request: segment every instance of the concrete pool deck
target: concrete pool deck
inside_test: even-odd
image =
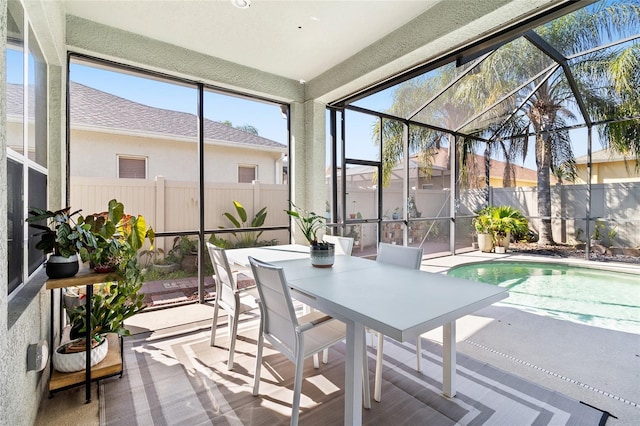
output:
[[[500,304],[496,304],[458,321],[457,326],[458,351],[477,359],[596,407],[615,416],[608,419],[606,425],[635,425],[640,423],[640,335],[605,329],[547,317],[526,312]],[[450,267],[473,262],[508,260],[550,262],[576,266],[601,268],[640,275],[640,265],[616,263],[588,262],[584,260],[508,253],[504,255],[476,252],[459,255],[429,259],[422,262],[422,270],[437,273],[446,273]],[[435,341],[441,341],[441,330],[436,329],[422,336]]]

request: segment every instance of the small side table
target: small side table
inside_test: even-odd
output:
[[[91,381],[123,373],[122,351],[122,339],[114,334],[107,334],[109,347],[107,357],[102,361],[91,368],[91,328],[87,327],[86,336],[86,363],[85,370],[71,373],[62,373],[52,369],[49,387],[50,394],[56,391],[63,390],[84,383],[85,389],[86,403],[91,402]],[[93,285],[117,280],[117,274],[113,273],[98,274],[90,270],[83,270],[73,277],[60,279],[49,279],[46,283],[46,289],[52,290],[70,287],[86,286],[86,323],[90,325],[93,290]],[[51,323],[51,335],[53,339],[53,298],[52,296]],[[56,348],[51,344],[51,356]]]

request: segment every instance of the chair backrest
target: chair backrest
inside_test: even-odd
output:
[[[282,268],[263,262],[249,256],[249,260],[260,298],[262,331],[265,336],[274,338],[283,345],[290,354],[295,354],[297,340],[296,331],[298,323],[290,293]]]
[[[380,262],[419,270],[423,252],[422,248],[410,247],[403,246],[384,243],[379,243],[378,252],[376,260]]]
[[[338,236],[328,235],[325,234],[323,237],[323,241],[335,244],[335,250],[336,254],[343,254],[349,256],[352,254],[353,245],[354,243],[354,238]]]
[[[237,284],[229,265],[225,250],[208,242],[206,243],[210,258],[212,262],[215,275],[214,278],[216,282],[216,293],[219,301],[223,303],[234,303],[234,294],[237,289]]]

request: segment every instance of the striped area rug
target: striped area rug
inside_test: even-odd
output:
[[[252,319],[241,323],[237,342],[234,371],[227,371],[227,357],[228,337],[221,331],[214,348],[209,346],[209,332],[195,332],[183,335],[134,337],[125,339],[125,373],[123,378],[111,378],[100,383],[100,420],[102,425],[269,425],[288,424],[290,419],[293,379],[293,364],[277,352],[265,347],[260,393],[257,398],[251,395],[255,359],[254,355],[258,321]],[[423,338],[423,372],[415,372],[415,343],[401,344],[387,338],[385,342],[382,399],[380,403],[373,401],[371,409],[363,412],[364,425],[603,425],[607,418],[598,410],[486,364],[482,364],[459,353],[457,374],[458,392],[455,398],[446,398],[441,393],[442,368],[441,347]],[[306,360],[301,405],[300,425],[337,425],[343,423],[344,343],[330,350],[329,363],[315,370],[310,359]],[[375,363],[375,349],[369,347],[369,369],[372,388]]]

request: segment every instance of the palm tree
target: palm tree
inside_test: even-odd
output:
[[[470,139],[480,136],[490,141],[485,150],[486,161],[498,153],[505,158],[508,165],[520,157],[525,158],[528,145],[527,129],[533,131],[537,172],[538,200],[538,216],[542,218],[539,244],[554,244],[551,229],[551,173],[561,179],[573,180],[576,174],[575,163],[568,127],[581,116],[587,125],[597,124],[602,143],[635,159],[636,168],[640,167],[640,104],[636,92],[640,78],[640,50],[637,41],[640,25],[640,0],[604,0],[546,24],[503,46],[471,65],[473,70],[447,89],[446,100],[427,103],[414,118],[470,135]],[[423,79],[421,85],[442,87],[441,80],[451,81],[451,73],[465,72],[448,66]],[[390,113],[401,113],[407,109],[406,105],[420,104],[415,95],[430,91],[418,86],[413,94],[401,100],[397,96]],[[387,138],[397,146],[388,148],[389,160],[398,154],[397,130]],[[474,146],[466,142],[461,150],[461,158]],[[626,37],[626,43],[615,44]],[[453,116],[452,111],[465,117]],[[473,111],[484,111],[474,115]]]
[[[545,77],[532,80],[531,85],[536,88],[532,95],[522,94],[525,98],[518,118],[525,118],[531,125],[535,138],[535,156],[538,180],[538,214],[542,219],[539,244],[554,244],[551,229],[551,202],[550,175],[563,176],[572,181],[575,176],[575,160],[567,127],[568,123],[577,119],[573,111],[578,110],[587,124],[618,117],[622,108],[627,102],[623,99],[636,96],[629,88],[618,86],[616,94],[614,75],[610,72],[612,64],[618,64],[623,74],[631,73],[629,66],[635,61],[621,63],[619,59],[625,50],[635,55],[637,65],[637,49],[630,50],[617,48],[597,49],[612,39],[637,35],[640,27],[640,6],[637,0],[627,1],[602,1],[594,5],[564,16],[525,34],[529,48],[523,47],[516,57],[504,57],[504,64],[513,64],[514,59],[526,65],[532,47],[542,49],[559,64],[559,68]],[[615,148],[625,149],[639,143],[630,137],[640,126],[637,120],[610,122],[599,127],[601,140]],[[632,149],[630,153],[640,160],[640,150]],[[630,129],[624,133],[620,128]],[[501,56],[500,48],[496,53]]]

